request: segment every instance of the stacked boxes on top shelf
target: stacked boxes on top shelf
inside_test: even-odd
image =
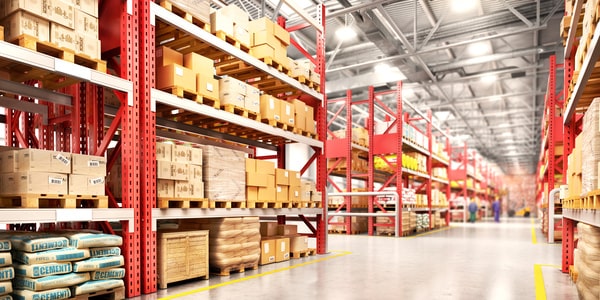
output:
[[[162,198],[189,198],[200,199],[204,198],[203,166],[202,159],[203,153],[202,149],[184,145],[176,145],[169,143],[156,143],[157,173],[157,197]],[[159,200],[159,207],[168,207],[168,203],[163,203]]]
[[[99,59],[101,50],[99,38],[98,15],[98,1],[75,1],[65,0],[43,1],[30,1],[18,0],[16,1],[3,1],[0,5],[0,14],[1,22],[5,29],[5,39],[10,42],[31,39],[35,42],[48,42],[62,50],[66,49],[80,55],[85,55],[93,59]],[[21,45],[28,47],[28,42],[20,41]],[[29,26],[25,24],[35,24],[35,26]]]
[[[226,107],[230,105],[236,108],[242,108],[251,113],[256,115],[260,114],[261,106],[261,99],[260,90],[254,87],[232,77],[224,77],[219,80],[219,97],[221,105]]]
[[[232,4],[221,8],[210,14],[211,32],[223,39],[231,38],[238,42],[242,47],[249,48],[251,44],[251,34],[248,29],[249,29],[250,23],[248,14],[243,10],[237,6]]]
[[[280,65],[285,69],[290,70],[289,59],[287,56],[287,48],[290,43],[290,35],[288,31],[272,21],[267,16],[259,19],[251,21],[249,24],[249,28],[251,37],[251,52],[254,57],[265,60],[271,59]]]

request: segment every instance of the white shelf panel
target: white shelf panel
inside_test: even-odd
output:
[[[428,179],[431,177],[427,174],[425,174],[411,170],[406,168],[402,168],[402,172],[417,176]]]
[[[30,66],[34,68],[45,70],[49,72],[60,74],[76,79],[89,82],[109,88],[129,93],[133,91],[133,83],[127,80],[91,69],[57,58],[25,48],[4,41],[0,41],[0,59],[4,59]]]
[[[434,181],[439,182],[445,184],[449,184],[449,181],[450,180],[437,178],[435,177],[430,178]]]
[[[449,165],[449,161],[444,159],[439,156],[435,154],[431,154],[432,158],[438,162],[439,162],[447,166]]]
[[[277,70],[245,52],[222,40],[208,32],[174,14],[154,3],[151,3],[151,11],[154,16],[164,22],[176,27],[197,38],[230,55],[238,58],[248,64],[282,81],[300,91],[311,96],[323,102],[324,95],[306,86],[301,84],[296,80],[282,73]],[[155,20],[150,20],[154,24]]]
[[[600,211],[595,210],[583,209],[569,209],[563,208],[563,217],[577,221],[583,222],[595,226],[600,227]]]
[[[323,148],[323,142],[315,139],[300,135],[253,120],[240,116],[202,104],[186,99],[180,98],[176,96],[156,89],[152,89],[151,94],[152,99],[157,103],[165,104],[177,108],[183,109],[186,111],[197,113],[203,115],[212,117],[241,126],[254,129],[268,134],[277,136],[296,142],[319,148]]]
[[[20,209],[0,209],[0,219],[2,223],[38,223],[73,222],[96,221],[127,221],[132,222],[134,218],[134,213],[132,208],[95,209],[86,209],[82,208],[72,209]],[[133,226],[129,226],[130,231],[133,230]]]

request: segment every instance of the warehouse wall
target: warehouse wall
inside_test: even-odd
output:
[[[511,209],[517,210],[527,206],[531,209],[532,213],[535,213],[536,201],[536,184],[535,175],[516,175],[514,176],[503,176],[502,181],[507,190],[507,194],[503,199],[503,212],[506,212]]]

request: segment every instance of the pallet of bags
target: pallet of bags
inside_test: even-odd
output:
[[[260,259],[260,243],[261,239],[260,228],[260,221],[258,217],[243,217],[241,227],[242,231],[241,236],[242,248],[241,252],[242,256],[242,262],[240,262],[246,266],[250,266],[257,265]]]
[[[0,300],[11,299],[9,294],[12,293],[12,283],[11,281],[14,277],[14,270],[12,266],[12,259],[10,251],[11,249],[11,243],[9,239],[0,239]]]
[[[600,228],[588,225],[580,222],[577,226],[579,234],[579,239],[577,247],[578,252],[578,256],[575,262],[575,268],[578,272],[578,276],[576,284],[580,299],[600,299]]]

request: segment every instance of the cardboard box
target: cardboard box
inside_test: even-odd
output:
[[[1,25],[4,26],[4,37],[6,41],[15,41],[20,35],[25,34],[35,37],[40,41],[49,42],[50,40],[50,22],[46,20],[27,12],[19,11],[9,16],[2,20]]]
[[[297,225],[291,225],[287,224],[285,225],[278,225],[277,228],[277,235],[282,236],[292,236],[297,234]]]
[[[192,147],[188,147],[190,148],[189,153],[190,154],[189,163],[194,165],[201,166],[203,165],[203,150],[200,148]]]
[[[303,64],[298,63],[298,61],[293,60],[293,62],[290,62],[290,69],[292,72],[292,77],[294,78],[303,76],[306,80],[310,80],[310,70]]]
[[[71,156],[71,174],[90,175],[97,177],[100,176],[106,176],[107,172],[107,161],[105,157],[101,156],[93,156],[89,155],[77,154],[73,153]]]
[[[245,96],[247,92],[247,85],[246,83],[231,77],[225,77],[219,80],[219,90],[220,88],[219,94],[221,97],[228,94],[239,95]]]
[[[310,81],[314,82],[318,84],[321,84],[321,75],[315,72],[311,71],[310,74]]]
[[[289,70],[289,59],[287,55],[287,47],[281,45],[278,47],[274,47],[274,54],[273,59],[277,62],[282,65],[287,69]]]
[[[301,177],[300,172],[296,171],[289,170],[288,172],[289,174],[289,185],[292,186],[300,186],[301,184]]]
[[[173,179],[172,175],[171,162],[169,161],[157,161],[156,170],[157,168],[157,179],[162,179],[171,180]]]
[[[43,3],[49,3],[51,6],[49,10],[42,9],[44,15],[44,11],[46,11],[49,15],[48,19],[52,22],[73,29],[75,28],[75,9],[73,5],[69,3],[62,1],[43,1]],[[25,1],[31,1],[27,0]]]
[[[270,187],[259,187],[258,190],[258,201],[277,201],[277,197],[276,188],[274,187],[268,186]]]
[[[289,186],[278,186],[280,185],[276,186],[276,201],[279,202],[289,202]]]
[[[11,173],[0,173],[0,195],[8,195],[15,194],[16,180],[17,179],[14,175],[15,173],[13,172]]]
[[[289,238],[285,237],[283,238],[279,238],[275,239],[275,244],[276,242],[275,249],[276,249],[275,262],[279,262],[289,260],[290,246],[290,242]]]
[[[299,203],[301,200],[301,187],[299,186],[290,186],[288,192],[288,197],[289,201],[295,203]]]
[[[171,161],[172,159],[172,148],[173,144],[169,143],[162,143],[158,142],[160,143],[156,143],[156,157],[157,161]]]
[[[244,106],[248,111],[256,113],[260,113],[260,90],[257,88],[249,85],[246,87],[246,91],[245,104]]]
[[[261,240],[261,251],[260,260],[259,264],[262,265],[273,263],[276,261],[275,253],[276,249],[275,240],[269,239],[271,240]]]
[[[12,179],[10,182],[16,183],[14,192],[18,194],[24,194],[28,193],[37,194],[56,194],[65,195],[68,191],[68,179],[66,174],[53,173],[49,172],[39,172],[22,172],[12,173]]]
[[[192,182],[188,181],[188,183],[190,187],[190,197],[196,199],[201,199],[205,198],[204,189],[204,183],[200,181],[201,182],[195,181],[197,182]]]
[[[294,112],[295,115],[294,120],[294,126],[299,129],[306,131],[306,105],[303,101],[296,99],[293,100]]]
[[[98,18],[94,17],[89,14],[84,12],[79,9],[75,9],[74,14],[74,30],[79,34],[85,35],[91,37],[95,39],[99,39],[99,31]]]
[[[235,24],[239,24],[247,28],[249,27],[249,17],[247,13],[243,9],[238,6],[234,4],[231,4],[221,8],[214,13],[220,16],[225,16],[233,20]]]
[[[36,149],[23,149],[17,151],[17,165],[19,172],[47,172],[69,174],[71,171],[71,155],[70,153]]]
[[[267,187],[270,187],[275,188],[276,186],[275,181],[276,183],[275,177],[276,176],[272,174],[268,174],[266,175],[267,181]],[[275,199],[274,197],[273,200]]]
[[[89,175],[72,174],[68,176],[68,194],[73,195],[105,195],[105,176]]]
[[[75,51],[76,48],[75,43],[77,39],[76,33],[73,29],[60,25],[56,23],[51,23],[50,30],[50,42],[58,46],[59,47],[69,49]]]
[[[310,106],[307,105],[306,108],[305,112],[306,120],[306,131],[313,134],[316,134],[316,125],[314,119],[314,108]]]
[[[260,222],[260,232],[261,236],[265,237],[269,237],[276,236],[278,231],[278,226],[280,225],[276,222]]]
[[[274,47],[268,44],[263,44],[261,45],[252,47],[252,48],[251,52],[253,56],[260,59],[260,58],[264,58],[268,57],[273,58],[275,57],[275,51]]]
[[[176,64],[171,64],[169,65],[160,67],[160,66],[156,68],[156,89],[165,89],[177,87],[189,92],[196,93],[197,90],[196,85],[197,81],[196,78],[196,74],[191,70],[180,65]]]
[[[190,69],[196,73],[208,75],[214,75],[215,71],[214,66],[214,61],[211,59],[198,54],[193,52],[183,55],[183,66]]]
[[[180,198],[190,198],[192,193],[191,188],[192,188],[188,181],[182,181],[176,180],[175,183],[174,188],[175,186],[174,194],[175,192],[175,197]]]
[[[218,13],[219,11],[210,14],[211,34],[215,34],[218,32],[222,32],[229,36],[234,37],[234,23],[233,19],[222,14]]]
[[[285,186],[289,186],[290,182],[289,179],[290,175],[288,170],[282,169],[277,168],[276,170],[275,168],[275,184],[278,185]]]
[[[308,236],[297,235],[295,236],[291,236],[289,237],[290,241],[290,252],[302,252],[308,250]]]
[[[265,160],[263,160],[257,159],[259,160],[255,160],[256,166],[256,172],[259,173],[271,175],[275,175],[275,166],[274,162]]]
[[[189,164],[187,163],[183,163],[171,162],[171,179],[184,181],[188,181],[189,179]],[[177,186],[176,188],[176,195],[177,193]]]
[[[217,100],[220,98],[219,95],[220,88],[219,87],[219,81],[213,78],[215,77],[211,74],[197,74],[197,93],[202,96],[215,100]]]
[[[4,151],[0,151],[0,173],[10,173],[15,172],[18,170],[18,166],[16,157],[17,153],[16,150],[8,150]]]
[[[157,68],[167,66],[174,64],[179,65],[183,65],[184,63],[183,55],[177,51],[165,46],[161,46],[156,48],[155,53],[156,62],[155,63]]]
[[[260,110],[261,118],[265,119],[274,120],[282,122],[282,119],[280,114],[281,100],[278,99],[269,95],[261,95],[260,101],[261,103],[261,108]]]
[[[311,197],[314,190],[309,184],[302,184],[300,188],[300,201],[305,202],[309,202],[312,200]]]
[[[173,145],[172,148],[172,162],[187,163],[193,162],[192,161],[192,147],[183,145]],[[196,157],[196,161],[199,158],[201,162],[201,155],[200,153],[200,158]]]
[[[203,182],[203,166],[194,165],[190,164],[189,167],[189,174],[188,181],[192,183],[195,182]]]
[[[245,106],[245,96],[237,94],[222,94],[220,97],[220,104],[223,105],[233,105],[237,107],[242,108]]]
[[[268,181],[267,176],[266,174],[252,173],[248,173],[247,171],[246,176],[246,185],[248,186],[261,187],[268,187]]]
[[[312,202],[322,202],[322,192],[318,191],[317,191],[313,193],[311,199]]]
[[[15,0],[9,1],[3,0],[3,14],[6,16],[18,10],[25,11],[54,23],[73,29],[74,27],[74,6],[69,3],[61,1],[33,0]]]
[[[247,186],[246,189],[246,195],[247,199],[245,200],[254,202],[258,201],[258,191],[259,187],[253,186]]]
[[[98,0],[72,0],[73,3],[76,9],[78,9],[96,18],[98,18]]]
[[[249,31],[252,33],[262,32],[266,32],[266,34],[274,37],[274,29],[275,23],[271,21],[271,19],[267,17],[263,17],[258,19],[250,21],[249,24]]]
[[[96,38],[87,35],[76,33],[75,38],[76,38],[75,43],[75,52],[87,55],[92,58],[97,59],[101,59],[101,41]]]
[[[235,24],[235,19],[234,21],[234,37],[240,44],[241,45],[246,47],[250,47],[252,39],[252,35],[250,33],[247,28],[247,25],[241,24]]]
[[[286,29],[282,27],[277,24],[274,24],[274,36],[284,45],[282,46],[286,46],[290,45],[290,34]]]
[[[275,37],[272,31],[266,31],[262,30],[264,31],[258,31],[252,32],[252,41],[251,46],[253,47],[263,45],[268,45],[272,48],[276,48],[275,47],[280,45],[280,41]]]
[[[293,126],[295,125],[294,121],[295,117],[294,107],[292,103],[285,101],[281,101],[280,107],[281,111],[280,113],[281,117],[283,123],[289,125],[289,126]]]
[[[157,181],[157,197],[174,197],[175,193],[175,180],[159,179]]]

